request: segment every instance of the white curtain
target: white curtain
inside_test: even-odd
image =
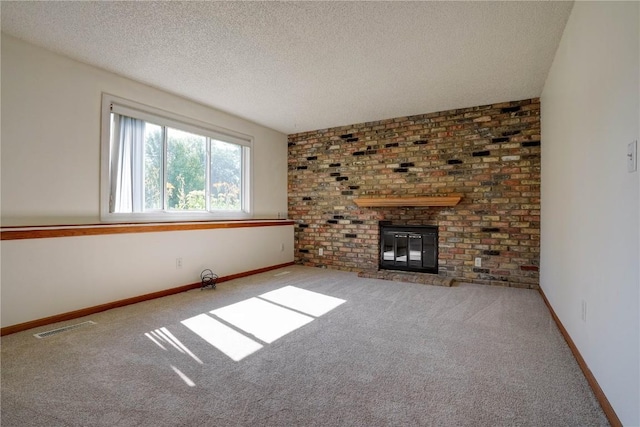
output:
[[[144,134],[145,122],[134,118],[114,114],[113,129],[113,138],[111,148],[111,185],[110,212],[120,213],[143,212],[144,188],[143,166],[144,158]]]

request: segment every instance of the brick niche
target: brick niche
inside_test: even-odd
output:
[[[288,217],[297,221],[295,229],[295,260],[299,264],[353,271],[378,269],[379,243],[379,221],[411,225],[437,225],[439,229],[439,276],[485,284],[537,288],[539,283],[540,191],[540,99],[523,100],[357,124],[288,135]],[[403,197],[457,194],[462,196],[460,203],[452,207],[411,207],[359,208],[352,199],[360,197]],[[475,267],[474,259],[482,258],[482,267]]]

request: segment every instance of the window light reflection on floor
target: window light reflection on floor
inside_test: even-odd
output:
[[[166,351],[167,350],[159,341],[160,338],[158,337],[154,337],[153,333],[145,333],[145,337],[146,335],[148,338],[162,349]],[[159,339],[156,339],[157,338]]]
[[[193,353],[176,337],[165,327],[158,329],[144,334],[148,338],[162,349],[166,351],[169,350],[161,343],[169,344],[181,353],[188,355],[200,364],[204,363]]]
[[[166,328],[162,327],[160,330],[169,340],[172,345],[177,346],[176,348],[181,352],[188,355],[194,359],[194,360],[200,364],[204,363],[194,354],[177,338]]]
[[[263,347],[262,345],[218,321],[206,314],[201,314],[180,322],[210,344],[227,355],[234,361],[239,361]]]
[[[347,301],[292,286],[288,286],[233,304],[185,320],[180,323],[235,361],[239,361],[264,347],[259,341],[269,344],[289,333],[313,321],[317,317],[325,314]]]
[[[315,292],[291,286],[287,286],[261,295],[259,297],[276,303],[313,316],[318,317],[332,310],[346,301],[344,300]]]
[[[283,336],[314,320],[312,317],[299,313],[257,298],[252,298],[215,310],[211,311],[212,314],[233,325],[254,336],[260,340],[267,343],[271,343]]]
[[[174,342],[168,334],[165,333],[169,331],[164,327],[151,332],[156,336],[156,337],[160,339],[164,342],[169,344],[174,348],[180,352],[184,354],[185,353],[183,349],[176,343]]]
[[[175,366],[171,365],[171,367],[173,370],[188,386],[193,387],[196,385],[192,380],[181,371],[177,368]]]

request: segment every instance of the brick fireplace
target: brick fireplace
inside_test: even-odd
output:
[[[540,212],[540,107],[538,98],[350,125],[289,135],[289,217],[295,220],[295,259],[298,264],[354,271],[374,271],[379,269],[380,243],[379,220],[404,225],[437,225],[439,230],[438,243],[438,277],[503,286],[538,287]],[[454,206],[357,206],[358,198],[377,198],[443,196],[450,194],[461,195],[460,202]],[[478,257],[481,265],[475,266]]]

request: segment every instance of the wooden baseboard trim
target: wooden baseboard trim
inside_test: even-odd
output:
[[[201,283],[197,282],[177,287],[117,301],[60,314],[15,325],[4,327],[0,329],[0,336],[6,335],[59,322],[71,320],[116,308],[183,292],[193,289],[201,287]],[[294,261],[244,272],[220,277],[218,278],[217,283],[223,282],[253,275],[293,265]]]
[[[609,422],[612,427],[623,427],[621,422],[607,398],[584,359],[581,355],[575,344],[553,309],[542,289],[538,289],[557,326],[563,336],[569,347],[593,392],[596,398],[600,404]]]

